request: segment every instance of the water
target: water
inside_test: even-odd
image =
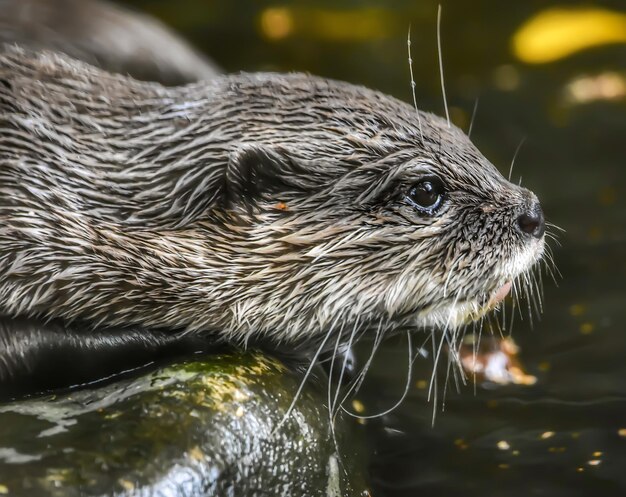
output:
[[[594,2],[606,11],[578,11],[550,19],[546,12],[559,4],[552,2],[466,2],[444,2],[442,36],[446,84],[452,120],[467,130],[476,98],[480,99],[471,137],[491,161],[506,175],[517,146],[524,140],[511,177],[538,193],[548,220],[566,230],[559,237],[561,247],[551,243],[562,278],[545,279],[544,314],[539,322],[516,319],[513,334],[522,351],[520,357],[529,373],[539,378],[535,386],[475,387],[448,388],[444,412],[438,409],[435,425],[431,424],[433,405],[426,400],[428,390],[416,387],[430,380],[431,361],[418,360],[407,400],[393,413],[366,426],[370,444],[373,495],[393,497],[427,494],[454,496],[489,495],[609,496],[626,495],[626,332],[626,180],[626,7],[622,1]],[[303,70],[376,88],[411,101],[405,36],[411,23],[418,106],[443,114],[437,66],[435,1],[399,1],[387,4],[350,0],[286,3],[185,0],[178,2],[145,0],[132,3],[164,19],[206,51],[226,70]],[[379,354],[360,397],[369,413],[386,410],[401,395],[406,377],[406,344],[401,338],[388,341]],[[529,37],[516,56],[511,43],[524,24],[542,13],[547,22]],[[558,27],[566,30],[554,43],[541,41],[541,35]],[[557,52],[593,43],[597,46],[566,56]],[[553,60],[537,64],[522,61],[551,55]],[[531,41],[540,46],[533,53]]]

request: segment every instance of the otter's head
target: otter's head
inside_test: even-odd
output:
[[[14,49],[2,58],[3,137],[1,188],[6,201],[0,207],[0,304],[4,313],[49,316],[110,324],[128,324],[194,330],[212,329],[233,340],[268,339],[302,343],[316,337],[403,326],[454,328],[481,315],[505,296],[512,283],[524,278],[544,250],[544,218],[535,194],[505,180],[460,130],[439,118],[372,90],[308,76],[267,74],[227,76],[208,83],[170,89],[107,74],[61,56],[30,55]]]
[[[420,112],[390,97],[360,87],[299,75],[244,75],[231,79],[226,98],[240,110],[239,140],[245,145],[230,156],[229,169],[232,174],[224,187],[221,209],[242,228],[244,254],[237,254],[243,265],[250,264],[251,287],[242,290],[252,304],[243,319],[255,322],[256,314],[270,318],[270,326],[259,325],[260,329],[303,334],[303,330],[358,329],[362,326],[455,328],[481,316],[502,301],[514,283],[529,284],[528,272],[542,256],[544,248],[544,217],[537,197],[530,191],[507,181],[458,128],[434,115]]]

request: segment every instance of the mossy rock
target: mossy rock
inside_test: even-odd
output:
[[[148,496],[325,496],[339,497],[367,495],[359,439],[350,420],[338,418],[335,424],[336,443],[331,433],[324,386],[309,380],[289,418],[283,418],[302,379],[277,360],[257,352],[223,354],[162,368],[137,378],[123,380],[100,388],[0,405],[0,495],[49,496],[135,495]]]

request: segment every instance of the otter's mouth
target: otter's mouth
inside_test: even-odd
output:
[[[479,319],[489,312],[495,309],[507,296],[510,292],[512,285],[512,281],[508,281],[505,283],[491,294],[485,305],[480,305],[466,316],[465,323],[475,321]]]
[[[512,281],[508,281],[494,292],[491,297],[486,306],[488,309],[492,309],[505,299],[508,294],[509,294],[512,287]]]

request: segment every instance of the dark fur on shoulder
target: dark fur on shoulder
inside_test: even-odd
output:
[[[126,372],[150,366],[164,360],[186,357],[194,354],[219,351],[221,347],[212,341],[196,335],[185,335],[154,330],[148,331],[137,328],[98,329],[98,333],[78,324],[68,326],[58,322],[45,322],[36,319],[12,318],[0,318],[0,402],[23,396],[28,393],[43,393],[57,389],[75,387],[106,380]]]

